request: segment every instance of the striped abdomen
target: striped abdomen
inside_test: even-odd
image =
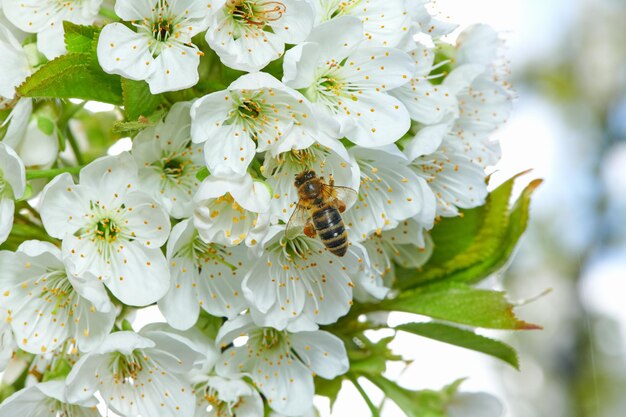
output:
[[[346,254],[348,246],[348,238],[342,217],[337,209],[332,207],[328,204],[316,209],[312,216],[313,223],[318,235],[323,243],[330,252],[337,256],[341,257]]]

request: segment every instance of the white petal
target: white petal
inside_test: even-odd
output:
[[[309,42],[317,43],[321,46],[319,62],[324,62],[331,60],[341,61],[350,54],[353,50],[363,39],[363,26],[359,18],[351,16],[343,16],[321,24],[314,28],[307,40]]]
[[[4,12],[11,23],[24,31],[34,33],[41,31],[49,25],[57,13],[54,11],[55,4],[47,1],[33,0],[3,0],[2,4]]]
[[[260,363],[258,369],[262,372],[254,372],[252,377],[259,389],[267,399],[268,403],[272,409],[287,415],[300,415],[307,411],[312,405],[314,390],[313,380],[311,371],[298,360],[283,360],[277,355],[274,357],[270,357],[268,362],[264,362]]]
[[[103,70],[108,73],[121,75],[132,80],[143,80],[147,79],[154,64],[154,60],[149,50],[148,42],[145,35],[136,33],[120,23],[112,23],[107,25],[103,28],[98,41],[97,52],[99,62]]]
[[[23,163],[20,158],[12,148],[0,142],[0,169],[5,180],[10,185],[14,197],[20,199],[23,195],[26,187],[25,168]]]
[[[45,56],[48,60],[52,60],[66,53],[67,51],[65,44],[65,38],[64,30],[62,25],[56,25],[47,28],[41,31],[37,35],[37,47]]]
[[[133,239],[150,248],[156,248],[164,245],[169,236],[171,225],[169,217],[165,211],[151,198],[141,192],[130,192],[123,201],[128,211],[124,227],[134,233]]]
[[[99,312],[86,300],[82,300],[74,310],[74,319],[77,320],[75,333],[74,337],[77,339],[79,349],[83,352],[89,352],[97,348],[112,329],[116,318],[116,311],[111,307],[108,312]]]
[[[115,12],[121,19],[129,21],[136,20],[142,20],[145,18],[153,15],[155,6],[154,2],[150,0],[117,0],[115,3]]]
[[[192,138],[195,143],[201,143],[209,140],[213,140],[216,135],[221,129],[221,124],[229,118],[229,112],[234,106],[231,99],[231,93],[227,90],[223,90],[207,95],[195,101],[191,108],[192,126],[191,134]]]
[[[0,244],[6,241],[13,227],[15,204],[12,199],[4,198],[0,198]]]
[[[68,233],[72,234],[77,230],[83,226],[85,217],[90,211],[88,197],[83,194],[81,186],[75,186],[71,174],[65,173],[54,178],[44,189],[41,196],[40,205],[40,211],[43,223],[46,230],[51,236],[61,239]]]
[[[256,144],[242,129],[233,124],[224,127],[215,139],[205,142],[205,146],[204,150],[205,160],[210,172],[214,175],[223,177],[242,176],[246,174],[248,168],[256,153]]]
[[[133,190],[138,189],[138,170],[135,161],[128,152],[124,152],[116,156],[106,156],[95,160],[81,170],[79,174],[81,190],[86,193],[88,192],[93,201],[110,208],[115,208],[121,204],[126,193]]]
[[[468,64],[490,65],[497,57],[499,43],[498,34],[491,26],[483,24],[475,24],[465,29],[457,38],[457,53],[454,61],[459,65]]]
[[[246,36],[241,36],[235,39],[232,32],[238,31],[232,23],[233,18],[229,10],[217,11],[206,34],[206,39],[210,47],[215,50],[224,65],[237,70],[252,72],[260,70],[273,60],[280,58],[284,51],[284,42],[280,36],[251,25],[246,25]]]
[[[32,113],[33,108],[32,99],[28,98],[20,98],[17,103],[4,123],[8,123],[8,127],[3,142],[15,150],[20,148],[22,142]]]
[[[117,245],[117,255],[111,259],[111,270],[109,279],[105,280],[105,284],[118,299],[124,303],[133,306],[143,306],[151,304],[162,298],[169,288],[169,270],[164,256],[159,248],[149,249],[140,244],[131,242],[121,245]]]
[[[149,83],[151,94],[158,94],[163,92],[180,90],[194,86],[199,81],[198,67],[200,60],[197,48],[176,44],[171,44],[171,46],[166,48],[156,57],[151,65],[150,74],[145,80]]]
[[[352,115],[352,119],[355,123],[354,127],[345,132],[345,136],[356,144],[366,147],[379,147],[393,143],[402,137],[410,127],[410,116],[403,104],[397,99],[387,94],[368,91],[359,95],[357,101],[347,100],[345,104]]]
[[[225,249],[226,253],[223,261],[217,260],[208,260],[202,265],[202,269],[198,283],[197,293],[203,309],[212,315],[217,316],[232,318],[237,315],[247,307],[247,303],[242,290],[242,281],[246,267],[243,263],[247,261],[247,257],[248,251],[242,246]],[[229,265],[233,265],[236,269],[232,270]]]
[[[281,0],[286,8],[286,13],[278,20],[270,23],[272,28],[273,32],[283,39],[285,43],[292,44],[296,44],[305,40],[309,34],[313,26],[314,16],[313,8],[309,1],[305,0]]]
[[[345,347],[342,341],[338,338],[330,333],[323,331],[315,332],[303,332],[292,334],[290,337],[291,345],[298,355],[315,373],[323,378],[332,379],[347,372],[349,368],[349,363]]]
[[[349,74],[345,81],[378,89],[387,90],[396,88],[408,83],[416,71],[416,67],[412,58],[406,53],[397,49],[381,47],[361,47],[349,56],[344,68],[344,73]]]
[[[449,133],[452,127],[452,121],[443,121],[445,122],[435,125],[422,127],[412,139],[405,144],[404,152],[411,161],[421,156],[433,153],[438,149],[442,142],[444,137]]]
[[[397,89],[391,91],[390,94],[401,100],[406,107],[412,119],[421,123],[428,125],[438,123],[447,115],[454,115],[458,114],[458,103],[456,97],[450,92],[446,86],[440,85],[436,86],[431,84],[425,79],[416,80],[414,78],[410,83]]]
[[[174,258],[170,260],[170,269],[171,279],[169,291],[158,303],[159,309],[163,314],[170,325],[174,328],[184,330],[188,329],[194,325],[198,318],[200,306],[197,300],[195,287],[200,282],[199,277],[198,268],[191,259],[182,257],[178,258]]]
[[[321,51],[321,47],[318,43],[306,42],[295,46],[286,53],[284,57],[283,66],[284,74],[282,80],[286,85],[296,89],[305,88],[313,84],[316,70],[320,59]]]
[[[49,135],[40,130],[37,123],[37,121],[34,117],[28,124],[25,134],[19,145],[19,153],[25,165],[29,167],[34,167],[45,168],[50,167],[57,158],[59,147],[59,142],[56,131]]]
[[[17,40],[8,28],[0,25],[0,55],[4,58],[0,62],[0,71],[3,75],[0,79],[0,96],[12,100],[15,95],[15,88],[21,84],[31,73],[26,54]]]

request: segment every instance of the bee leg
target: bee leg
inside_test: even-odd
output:
[[[331,203],[333,207],[337,209],[340,213],[344,213],[346,209],[346,204],[342,201],[338,199],[336,199]]]
[[[313,238],[316,236],[316,232],[314,226],[311,221],[308,221],[305,225],[303,231],[305,235],[311,238]]]

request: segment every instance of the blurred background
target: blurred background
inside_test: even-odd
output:
[[[433,8],[463,28],[475,22],[488,23],[501,32],[506,44],[517,99],[511,120],[497,135],[502,143],[504,157],[494,176],[494,186],[522,170],[534,169],[525,181],[539,177],[546,181],[534,196],[530,227],[509,270],[491,283],[505,288],[513,299],[528,300],[551,288],[549,293],[526,303],[517,310],[521,318],[544,325],[544,330],[513,335],[499,332],[489,334],[509,342],[520,351],[521,372],[479,354],[413,336],[398,337],[394,349],[415,360],[408,369],[389,368],[388,373],[409,389],[440,388],[460,377],[468,377],[462,386],[463,391],[485,391],[498,397],[504,404],[504,417],[626,417],[626,26],[626,0],[436,0]],[[333,416],[370,415],[358,394],[347,383],[333,411]],[[403,416],[390,404],[383,416]]]

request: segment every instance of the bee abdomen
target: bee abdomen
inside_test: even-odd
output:
[[[320,238],[329,251],[335,255],[340,257],[344,256],[347,251],[348,245],[347,235],[342,218],[338,210],[329,206],[327,206],[316,212],[312,217],[315,228]]]

